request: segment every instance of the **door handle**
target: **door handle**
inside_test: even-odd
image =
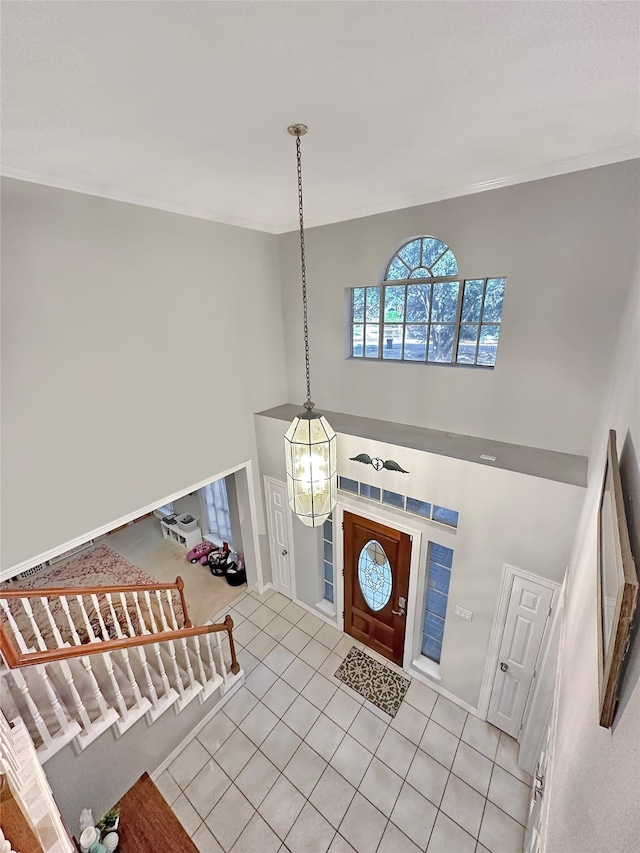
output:
[[[500,664],[500,668],[502,672],[507,672],[509,668],[507,663],[501,662]]]
[[[392,615],[404,616],[406,612],[406,597],[399,597],[398,603],[399,609],[398,611],[392,610]]]
[[[285,549],[283,549],[282,552],[282,556],[284,556],[288,554],[288,551]]]

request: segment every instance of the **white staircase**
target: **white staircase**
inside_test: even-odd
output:
[[[0,650],[2,654],[0,673],[0,707],[7,719],[21,718],[33,740],[40,762],[44,763],[71,741],[79,753],[110,728],[118,738],[143,716],[150,725],[171,707],[178,714],[197,697],[200,704],[216,692],[221,699],[242,677],[233,646],[231,617],[221,623],[192,628],[187,612],[181,578],[176,583],[153,586],[104,587],[0,592]]]
[[[0,778],[5,779],[16,802],[45,853],[75,853],[75,849],[67,834],[50,788],[37,756],[31,739],[23,722],[19,717],[10,723],[0,713]],[[0,833],[0,850],[4,851],[4,836]]]

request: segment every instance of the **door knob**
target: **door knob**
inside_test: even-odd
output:
[[[400,616],[404,616],[406,611],[406,597],[399,597],[398,606],[399,604],[399,611],[392,610],[392,614]]]
[[[282,555],[284,556],[288,554],[288,551],[285,549],[282,550]]]
[[[500,668],[502,672],[507,672],[509,667],[508,668],[508,664],[501,662],[500,664]]]

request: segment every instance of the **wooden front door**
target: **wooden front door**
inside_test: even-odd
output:
[[[401,666],[403,661],[404,644],[411,550],[411,539],[408,535],[345,511],[344,516],[344,560],[345,600],[344,631],[394,662]]]

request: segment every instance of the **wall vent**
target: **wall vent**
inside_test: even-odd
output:
[[[34,566],[33,567],[22,572],[17,575],[16,578],[21,580],[29,577],[44,569],[46,567],[46,563],[42,563]]]

